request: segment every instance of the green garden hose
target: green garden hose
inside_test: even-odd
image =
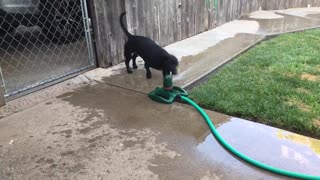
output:
[[[181,100],[182,100],[193,106],[196,110],[200,112],[200,113],[206,121],[216,139],[228,150],[235,155],[248,163],[265,170],[278,174],[289,177],[302,179],[315,180],[320,180],[320,176],[315,176],[303,174],[298,173],[284,170],[273,167],[262,163],[252,159],[246,156],[235,149],[223,139],[215,128],[213,124],[208,116],[203,109],[199,106],[193,101],[186,96],[180,96]]]

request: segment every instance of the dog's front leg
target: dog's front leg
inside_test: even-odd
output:
[[[150,72],[150,67],[146,64],[145,63],[145,68],[147,72],[146,75],[147,79],[151,79],[152,77],[151,70]]]
[[[129,62],[127,59],[125,62],[127,73],[131,74],[132,73],[134,72],[130,69],[129,64],[130,60],[129,58]]]
[[[132,56],[133,68],[135,69],[139,68],[138,67],[136,63],[136,59],[138,55],[137,53],[133,53]]]

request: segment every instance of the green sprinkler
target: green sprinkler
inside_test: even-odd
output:
[[[172,79],[172,75],[170,72],[170,75],[165,75],[163,78],[163,86],[162,88],[158,87],[147,95],[153,100],[160,103],[168,104],[172,104],[177,98],[178,97],[184,96],[188,96],[188,92],[181,88],[182,87],[173,86]]]

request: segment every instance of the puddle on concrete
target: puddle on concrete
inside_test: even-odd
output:
[[[279,130],[277,134],[277,135],[279,139],[284,139],[292,142],[297,144],[301,144],[302,145],[310,148],[318,157],[320,160],[320,140],[310,138],[296,134],[280,130]]]
[[[256,160],[275,167],[280,167],[287,170],[316,175],[320,175],[318,170],[320,166],[320,140],[318,140],[302,136],[260,124],[249,122],[234,118],[229,122],[225,123],[218,128],[219,132],[226,141],[232,146],[244,154]],[[216,162],[216,157],[210,153],[212,146],[216,141],[210,133],[204,140],[204,141],[197,146],[197,148],[202,154],[207,154],[209,159],[214,159]]]
[[[152,78],[147,80],[146,75],[146,71],[144,68],[138,69],[133,71],[133,74],[128,74],[125,69],[118,70],[121,72],[119,74],[115,74],[107,77],[102,78],[102,82],[109,84],[136,91],[144,93],[148,93],[152,91],[156,87],[158,87],[162,86],[162,72],[161,72],[157,70],[151,69],[152,74]]]
[[[260,27],[259,33],[266,34],[281,33],[308,28],[320,26],[320,20],[316,19],[306,18],[295,16],[287,15],[280,13],[275,13],[282,16],[283,16],[283,18],[275,19],[258,19],[250,18],[249,16],[245,16],[241,19],[247,20],[251,20],[256,21],[259,23]]]

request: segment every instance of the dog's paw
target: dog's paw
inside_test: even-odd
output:
[[[152,77],[151,73],[146,75],[147,79],[151,79]]]
[[[133,67],[134,69],[138,69],[138,66],[137,65],[133,65]]]
[[[133,72],[133,71],[129,69],[130,70],[127,70],[128,75],[129,74],[132,74]]]

